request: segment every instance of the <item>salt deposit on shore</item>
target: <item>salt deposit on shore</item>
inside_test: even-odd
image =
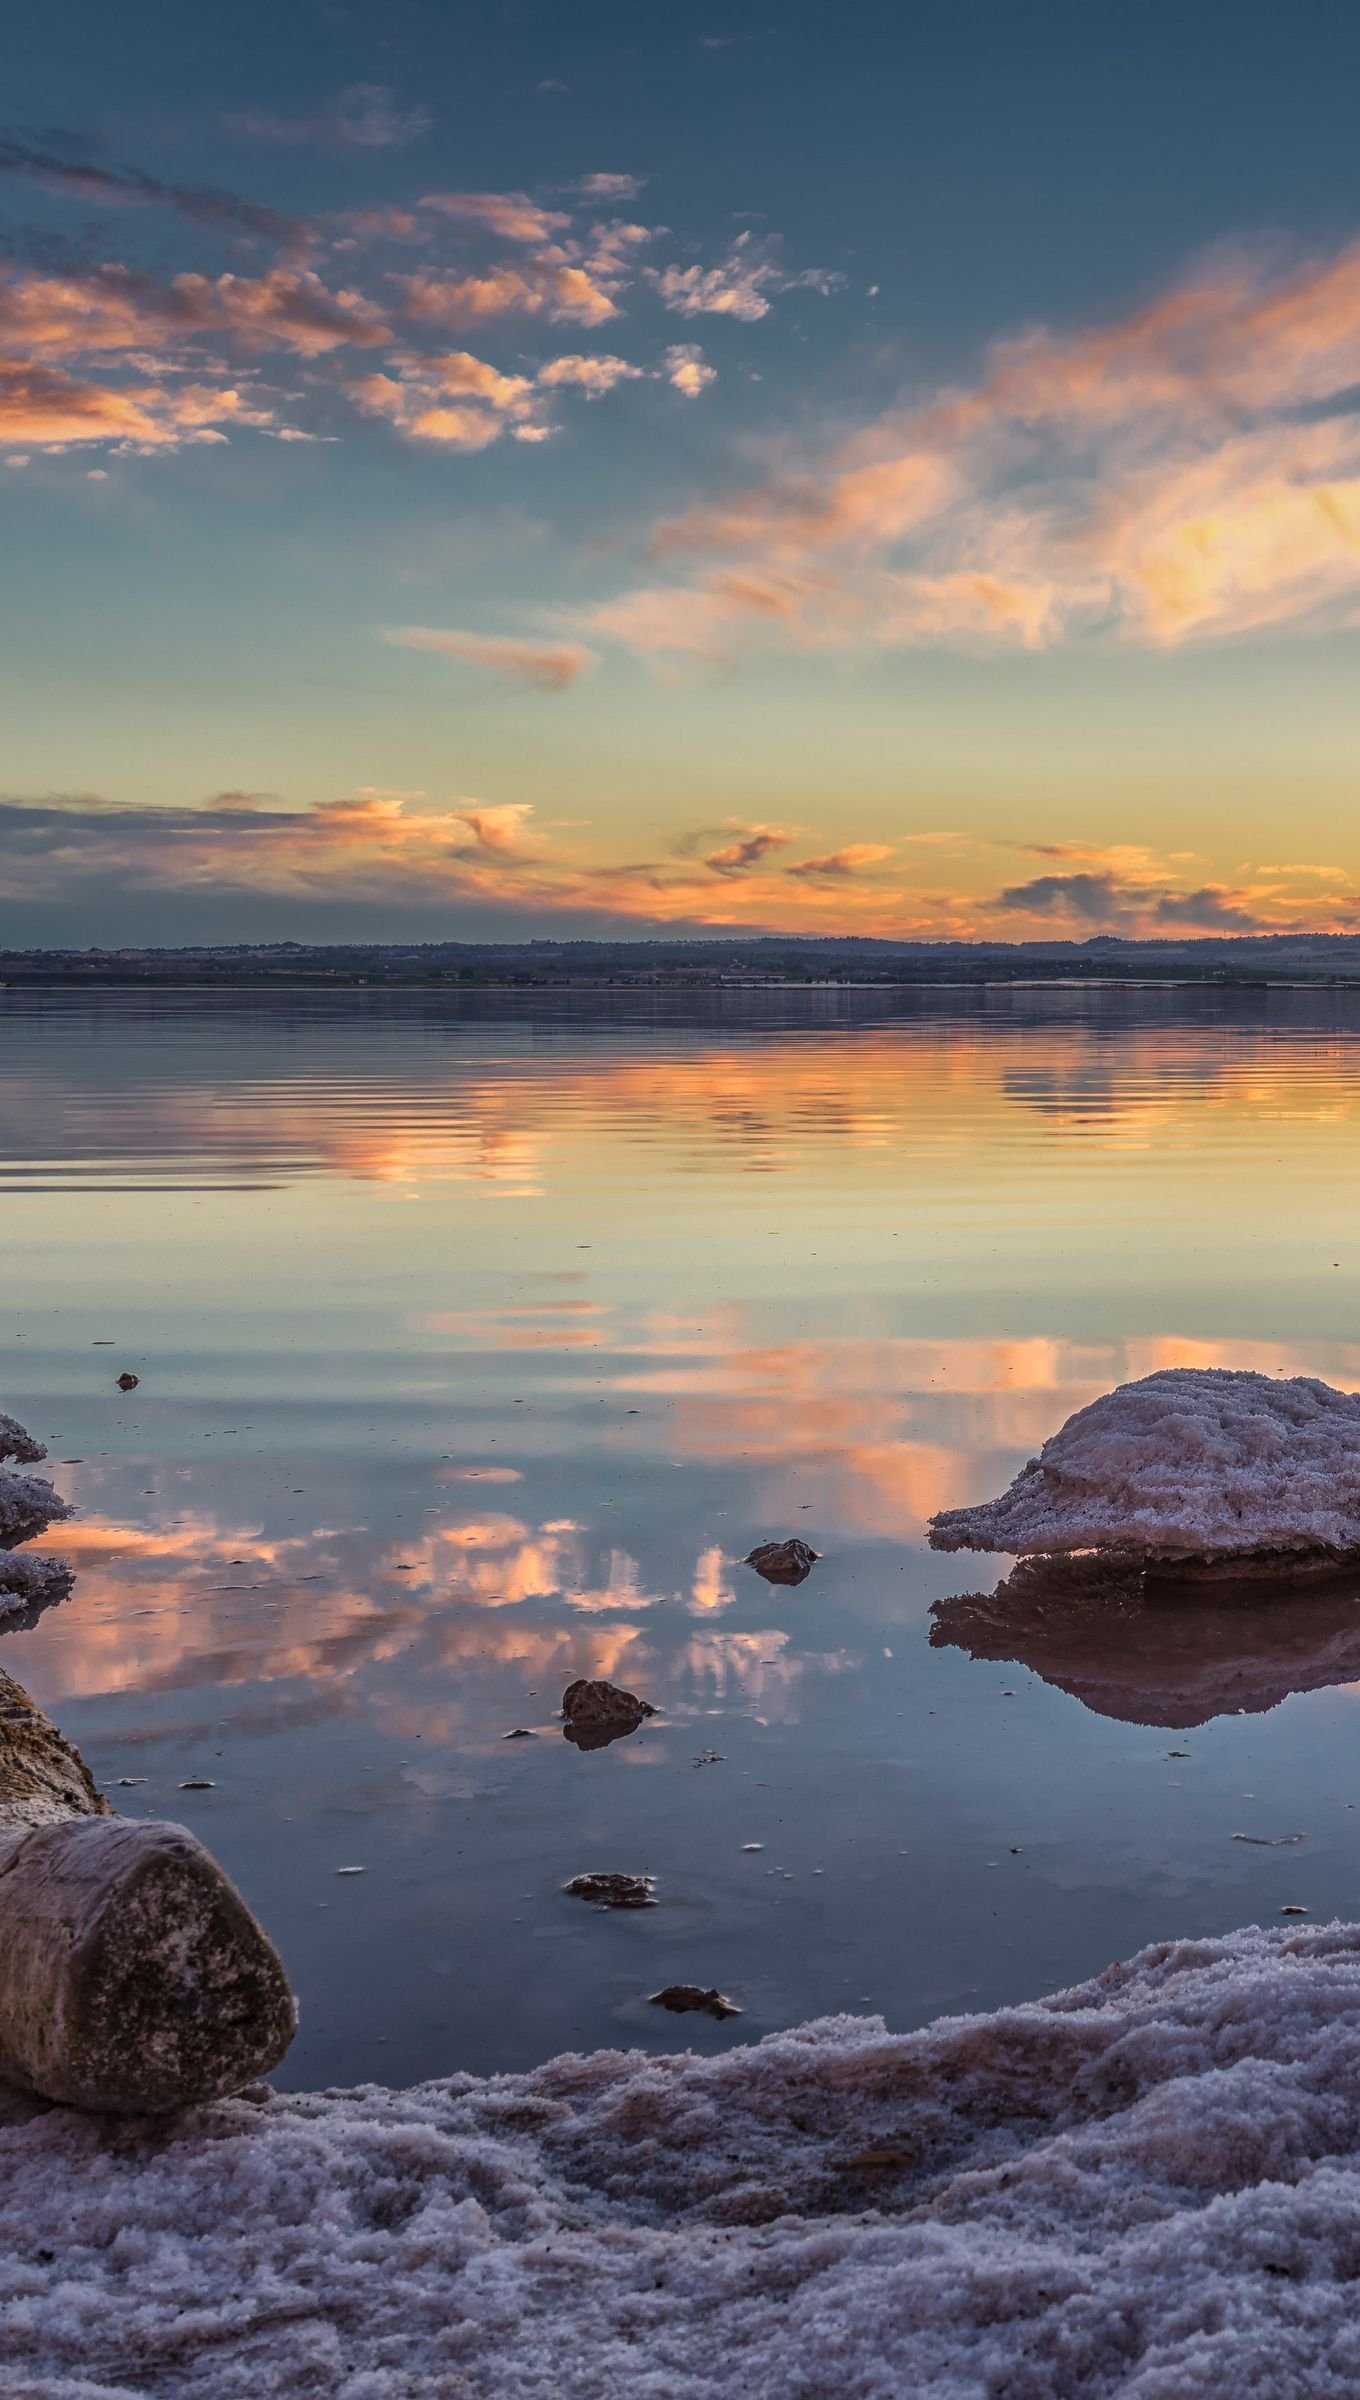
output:
[[[874,2020],[830,2019],[715,2058],[610,2053],[556,2059],[529,2075],[217,2104],[160,2133],[15,2104],[0,2134],[0,2382],[16,2400],[291,2400],[306,2392],[337,2400],[713,2400],[894,2400],[919,2392],[938,2400],[1202,2400],[1206,2393],[1351,2400],[1360,2380],[1360,1926],[1170,1942],[1058,1997],[893,2038]]]
[[[1176,1367],[1120,1387],[1073,1415],[996,1501],[941,1513],[931,1520],[929,1540],[937,1550],[972,1549],[1027,1555],[1096,1549],[1153,1559],[1221,1559],[1311,1552],[1334,1556],[1360,1549],[1360,1398],[1310,1378],[1274,1379],[1252,1372]]]

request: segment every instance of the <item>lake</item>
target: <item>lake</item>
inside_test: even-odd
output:
[[[302,2004],[285,2087],[522,2067],[564,2047],[722,2048],[821,2013],[880,2011],[893,2028],[1041,1992],[1160,1937],[1356,1911],[1360,1828],[1360,1591],[1121,1610],[1061,1594],[988,1605],[1006,1562],[929,1552],[929,1514],[998,1491],[1070,1412],[1117,1382],[1180,1362],[1360,1381],[1356,1216],[1360,1142],[1360,994],[1004,986],[975,990],[429,996],[420,992],[0,994],[0,1403],[50,1444],[53,1478],[81,1512],[43,1540],[78,1568],[73,1597],[4,1637],[0,1657],[78,1744],[118,1807],[188,1821],[222,1859],[280,1945]],[[658,1710],[633,1736],[587,1753],[562,1738],[563,1686],[607,1676]],[[656,1908],[604,1913],[561,1890],[583,1870],[654,1874]],[[796,1534],[822,1555],[804,1584],[772,1587],[740,1561],[755,1542]],[[742,2015],[669,2017],[647,1996],[675,1981],[720,1986]]]

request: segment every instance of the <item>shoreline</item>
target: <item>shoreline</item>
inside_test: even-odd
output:
[[[118,2124],[15,2100],[0,2116],[0,2353],[15,2400],[284,2400],[309,2389],[347,2400],[549,2400],[718,2400],[738,2388],[759,2400],[888,2399],[907,2390],[962,2400],[987,2392],[1088,2395],[1306,2388],[1320,2400],[1354,2390],[1356,2225],[1360,2220],[1360,1926],[1339,1924],[1164,1942],[1064,1993],[894,2036],[874,2018],[826,2018],[713,2057],[612,2051],[562,2055],[527,2073],[305,2094],[251,2093],[165,2123]]]

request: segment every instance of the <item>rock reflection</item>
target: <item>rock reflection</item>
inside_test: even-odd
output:
[[[1102,1716],[1128,1723],[1184,1730],[1225,1715],[1268,1712],[1292,1694],[1360,1681],[1360,1570],[1349,1568],[1302,1586],[1236,1584],[1230,1590],[1146,1582],[1138,1567],[1078,1557],[1025,1560],[989,1594],[966,1594],[938,1602],[932,1608],[931,1646],[963,1648],[975,1659],[1020,1664]]]

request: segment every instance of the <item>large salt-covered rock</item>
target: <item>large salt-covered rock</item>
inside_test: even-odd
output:
[[[1020,1556],[1098,1550],[1153,1559],[1230,1558],[1273,1553],[1342,1555],[1360,1548],[1360,1398],[1310,1378],[1274,1379],[1252,1372],[1177,1367],[1120,1387],[1073,1415],[996,1501],[937,1514],[928,1528],[932,1548],[1003,1551]]]

